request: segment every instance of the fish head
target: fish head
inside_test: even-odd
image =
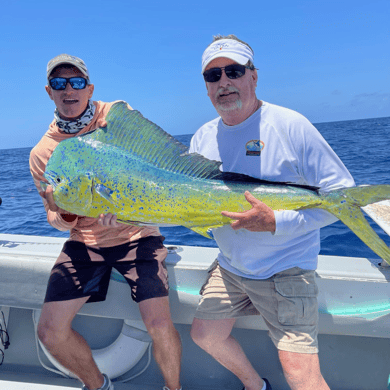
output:
[[[53,188],[53,195],[56,205],[69,212],[77,215],[86,216],[91,207],[92,203],[92,189],[94,174],[94,170],[90,163],[91,157],[89,149],[80,136],[76,136],[62,141],[56,146],[46,166],[44,176],[47,181]]]
[[[79,215],[86,215],[92,204],[93,197],[92,193],[93,181],[93,174],[88,172],[83,172],[76,174],[70,175],[63,172],[55,171],[46,171],[44,177],[53,188],[53,195],[56,205],[69,212]]]

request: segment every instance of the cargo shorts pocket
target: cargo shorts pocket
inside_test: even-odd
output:
[[[318,292],[318,288],[315,281],[315,272],[303,270],[297,267],[280,274],[274,279],[276,296],[278,304],[277,310],[278,314],[278,319],[281,324],[286,326],[301,325],[311,326],[317,324],[318,320],[318,304],[317,300]]]
[[[206,287],[209,282],[212,273],[218,266],[218,260],[214,260],[214,261],[209,267],[207,271],[207,276],[206,280],[201,287],[199,293],[201,295],[203,295],[203,293]]]

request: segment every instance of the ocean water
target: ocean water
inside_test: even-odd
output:
[[[333,122],[316,124],[317,128],[341,159],[354,177],[357,185],[368,184],[390,184],[390,117],[373,119]],[[46,220],[46,216],[41,199],[34,185],[30,174],[28,161],[31,148],[0,149],[0,197],[2,201],[0,208],[0,233],[68,237],[68,232],[60,232],[50,226]],[[375,259],[379,257],[374,253],[353,233],[340,221],[321,229],[321,254],[345,256],[362,257]],[[199,235],[183,227],[161,228],[162,234],[166,237],[165,244],[216,247],[215,242]],[[371,225],[381,238],[390,246],[390,237],[386,235],[378,225],[368,218]],[[192,135],[183,135],[174,137],[188,146]]]

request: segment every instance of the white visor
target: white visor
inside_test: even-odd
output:
[[[222,57],[228,58],[242,65],[247,64],[249,60],[253,63],[254,54],[250,48],[246,45],[236,40],[232,39],[223,39],[216,41],[206,48],[203,54],[202,59],[202,75],[206,68],[211,61],[217,58]]]

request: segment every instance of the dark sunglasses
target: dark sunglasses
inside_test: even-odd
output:
[[[49,80],[49,83],[52,89],[57,91],[58,90],[64,90],[66,89],[66,85],[69,83],[73,89],[77,90],[84,89],[88,83],[88,82],[85,78],[81,77],[64,78],[60,77],[56,77]]]
[[[241,77],[245,75],[246,69],[254,70],[256,68],[238,64],[233,64],[225,67],[217,68],[212,68],[208,70],[203,73],[204,80],[207,82],[216,82],[220,80],[222,76],[222,70],[224,70],[226,75],[229,79],[236,79]]]

